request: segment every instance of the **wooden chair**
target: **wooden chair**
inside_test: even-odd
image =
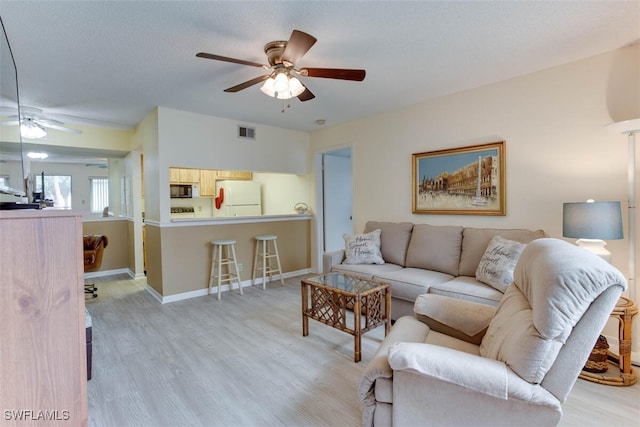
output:
[[[102,235],[86,235],[83,237],[84,255],[84,273],[94,272],[100,270],[103,256],[104,250],[108,244],[108,240],[106,236]],[[85,294],[89,295],[93,298],[97,298],[97,289],[95,284],[85,284]]]

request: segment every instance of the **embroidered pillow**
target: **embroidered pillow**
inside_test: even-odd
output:
[[[518,259],[526,244],[505,239],[500,236],[496,235],[490,241],[480,261],[476,270],[476,279],[504,293],[509,285],[513,282],[513,273]]]
[[[381,243],[380,237],[381,233],[380,228],[365,234],[350,235],[348,234],[343,235],[345,243],[345,254],[346,258],[343,264],[384,264],[380,249]]]

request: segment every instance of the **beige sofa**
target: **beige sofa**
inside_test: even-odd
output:
[[[508,287],[497,308],[483,304],[431,294],[425,294],[416,299],[415,312],[431,326],[409,315],[398,319],[365,369],[359,389],[359,396],[364,405],[363,426],[391,426],[553,426],[557,425],[562,415],[562,407],[626,283],[624,276],[607,262],[583,249],[561,240],[544,238],[529,243],[520,256],[513,275],[513,284]],[[471,343],[466,337],[482,335],[479,343]],[[457,331],[456,338],[449,331]]]
[[[382,280],[391,284],[392,303],[391,316],[393,320],[406,315],[413,315],[414,302],[418,296],[427,293],[447,296],[496,306],[503,296],[503,292],[476,279],[476,269],[489,243],[494,236],[499,235],[506,239],[526,243],[538,238],[545,237],[545,233],[541,230],[476,228],[457,226],[437,226],[426,224],[415,224],[408,222],[388,222],[368,221],[365,227],[364,234],[377,229],[381,230],[381,254],[385,264],[344,264],[345,255],[343,250],[324,253],[323,264],[324,272],[334,271]]]

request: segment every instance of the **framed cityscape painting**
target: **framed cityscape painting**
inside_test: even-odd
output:
[[[505,141],[493,143],[412,154],[412,195],[412,212],[419,214],[454,214],[477,215],[506,215],[505,168]]]

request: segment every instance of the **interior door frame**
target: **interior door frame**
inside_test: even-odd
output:
[[[323,272],[324,235],[324,201],[323,178],[323,155],[345,149],[350,149],[351,153],[351,178],[352,194],[354,187],[354,177],[353,175],[355,152],[354,148],[352,144],[344,144],[346,145],[334,146],[320,149],[314,154],[315,186],[315,203],[316,207],[315,220],[315,236],[312,253],[315,252],[313,256],[316,261],[311,264],[315,266],[315,273],[319,274]],[[352,204],[352,213],[353,211],[353,202]]]

